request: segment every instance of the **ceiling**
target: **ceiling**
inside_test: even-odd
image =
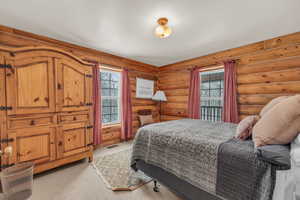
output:
[[[0,24],[69,42],[158,66],[164,65],[204,55],[218,51],[236,47],[282,35],[300,31],[300,0],[294,0],[183,0],[54,0],[2,0],[0,8]],[[161,17],[169,17],[169,25],[173,28],[173,33],[169,38],[163,39],[156,38],[153,32],[156,25],[156,20]]]

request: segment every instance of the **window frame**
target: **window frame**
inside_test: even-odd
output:
[[[101,121],[102,127],[112,126],[115,125],[119,125],[121,122],[121,106],[122,108],[121,101],[121,96],[122,80],[122,76],[121,71],[117,70],[115,70],[111,68],[101,67],[100,65],[100,73],[101,91]],[[118,98],[118,120],[116,121],[108,122],[104,123],[103,120],[103,98],[104,100],[102,93],[102,85],[101,72],[107,72],[112,73],[119,74],[120,80],[119,78],[119,83]],[[116,98],[111,98],[113,96],[109,96],[111,99],[115,99]],[[109,98],[105,98],[108,99],[110,99]]]
[[[210,88],[210,79],[209,82],[209,88],[207,89],[202,89],[202,77],[201,73],[205,72],[209,72],[214,71],[223,70],[223,74],[225,73],[224,71],[224,67],[223,65],[221,66],[217,66],[209,68],[204,69],[199,71],[200,81],[200,107],[199,105],[200,113],[200,119],[202,120],[214,122],[222,122],[222,115],[224,107],[224,78],[223,81],[223,88],[220,84],[220,87],[216,88]],[[221,106],[214,106],[210,105],[205,107],[221,107],[221,111],[220,116],[213,114],[212,113],[207,115],[207,117],[203,117],[208,119],[202,119],[202,109],[200,108],[204,107],[201,105],[202,98],[202,91],[204,90],[208,91],[217,90],[223,94],[220,96],[221,102]],[[215,98],[210,96],[209,96],[209,98]],[[222,91],[223,89],[223,93]]]

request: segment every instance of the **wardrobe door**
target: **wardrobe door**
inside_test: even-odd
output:
[[[88,150],[88,142],[90,142],[90,140],[89,136],[90,130],[88,126],[86,125],[88,124],[84,122],[82,123],[66,124],[61,126],[59,129],[57,139],[58,137],[58,142],[57,146],[58,152],[58,158],[61,158],[77,154]]]
[[[57,111],[76,111],[87,110],[92,108],[92,68],[84,65],[74,60],[68,59],[57,59],[56,61],[57,69],[56,77],[57,87],[56,85],[57,91]]]
[[[15,130],[9,131],[8,136],[9,140],[11,140],[10,144],[13,148],[13,153],[9,160],[9,164],[30,161],[32,161],[37,164],[55,160],[56,155],[55,146],[55,128],[47,127],[36,127],[34,128],[17,129]]]
[[[28,114],[37,113],[44,113],[55,112],[55,106],[54,83],[54,63],[52,58],[46,57],[38,57],[40,56],[32,57],[21,57],[19,60],[17,56],[13,59],[6,60],[6,62],[10,67],[6,68],[6,87],[7,97],[8,115]]]

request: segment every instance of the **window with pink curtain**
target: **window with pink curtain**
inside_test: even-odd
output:
[[[223,100],[224,78],[224,71],[223,67],[217,67],[219,68],[214,68],[210,70],[201,71],[200,73],[201,81],[201,89],[200,100],[201,98],[200,105],[201,109],[200,111],[201,115],[200,119],[204,120],[213,121],[222,121]]]
[[[102,124],[105,125],[119,124],[121,121],[121,108],[120,110],[121,104],[121,72],[117,71],[110,70],[103,68],[102,68],[100,74],[101,72],[101,83],[102,89],[101,87],[102,111]]]

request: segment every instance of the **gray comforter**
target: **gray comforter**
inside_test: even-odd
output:
[[[275,183],[275,176],[273,176],[274,171],[271,165],[262,161],[256,159],[252,144],[248,144],[244,146],[246,148],[240,148],[241,144],[238,140],[232,140],[236,129],[236,124],[218,122],[216,123],[198,120],[185,119],[149,125],[139,129],[134,142],[131,163],[133,168],[136,161],[140,159],[148,163],[159,167],[171,173],[195,186],[219,197],[223,199],[238,200],[247,200],[253,199],[257,200],[264,199],[272,199],[273,187]],[[237,174],[241,177],[245,177],[246,179],[241,178],[236,181]],[[249,185],[256,186],[256,189],[251,187],[249,190]],[[247,179],[249,176],[256,176],[251,179]],[[249,170],[253,172],[258,171],[249,175]],[[232,164],[237,165],[232,169]],[[235,156],[231,155],[234,150]],[[267,184],[269,186],[260,187]],[[248,189],[240,190],[244,187]]]

